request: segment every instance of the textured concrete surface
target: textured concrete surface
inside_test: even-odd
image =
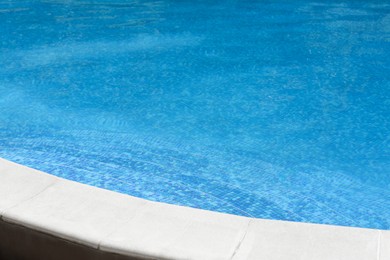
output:
[[[153,202],[85,185],[56,177],[1,159],[0,161],[0,259],[59,259],[64,255],[68,259],[138,259],[146,258],[157,259],[259,259],[272,260],[281,259],[292,260],[296,259],[305,260],[385,260],[390,259],[390,231],[289,222],[272,220],[254,219],[185,207]]]

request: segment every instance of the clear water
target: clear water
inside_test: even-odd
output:
[[[39,169],[61,177],[152,200],[254,217],[385,229],[390,229],[390,108],[390,1],[324,1],[316,0],[231,1],[41,0],[0,0],[0,157]]]

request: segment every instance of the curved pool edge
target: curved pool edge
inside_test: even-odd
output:
[[[90,186],[53,176],[0,158],[0,231],[21,233],[0,235],[0,254],[11,254],[4,245],[14,244],[17,249],[19,241],[31,239],[32,232],[37,237],[46,237],[41,242],[44,248],[58,251],[58,257],[62,250],[76,250],[75,247],[83,249],[83,259],[88,255],[92,259],[115,259],[268,259],[308,259],[327,260],[344,259],[365,260],[372,259],[381,260],[390,259],[390,231],[281,221],[250,218],[167,204],[154,202]],[[28,248],[19,248],[19,253],[32,254]],[[51,248],[50,238],[56,240],[57,247]],[[20,243],[20,247],[30,243]]]

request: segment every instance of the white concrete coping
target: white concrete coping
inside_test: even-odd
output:
[[[125,255],[164,259],[255,259],[274,260],[278,259],[295,260],[390,260],[390,231],[291,222],[250,218],[154,202],[94,187],[63,179],[4,160],[0,158],[0,217],[5,221],[23,226],[104,251]]]

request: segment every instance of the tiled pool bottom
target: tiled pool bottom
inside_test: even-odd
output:
[[[107,134],[91,131],[58,133],[54,135],[40,132],[15,138],[15,132],[9,133],[3,130],[0,134],[0,142],[4,148],[0,152],[1,157],[65,178],[107,189],[151,200],[252,217],[349,226],[390,229],[390,191],[341,173],[316,169],[279,167],[256,159],[249,154],[227,151],[223,153],[223,149],[217,149],[211,145],[202,147],[179,145],[173,141],[162,141],[156,138],[117,133]]]
[[[151,200],[241,215],[272,219],[386,229],[390,229],[390,105],[390,44],[390,5],[388,0],[293,0],[182,1],[163,0],[7,0],[0,3],[0,156],[65,178]]]
[[[342,260],[346,259],[363,260],[387,260],[390,256],[390,231],[344,227],[266,220],[242,217],[160,203],[153,202],[85,185],[60,178],[0,159],[0,258],[8,256],[12,259],[46,259],[51,260],[84,259],[145,259],[173,259],[210,260],[214,259],[251,260],[265,259],[270,260],[284,259],[295,260]]]

